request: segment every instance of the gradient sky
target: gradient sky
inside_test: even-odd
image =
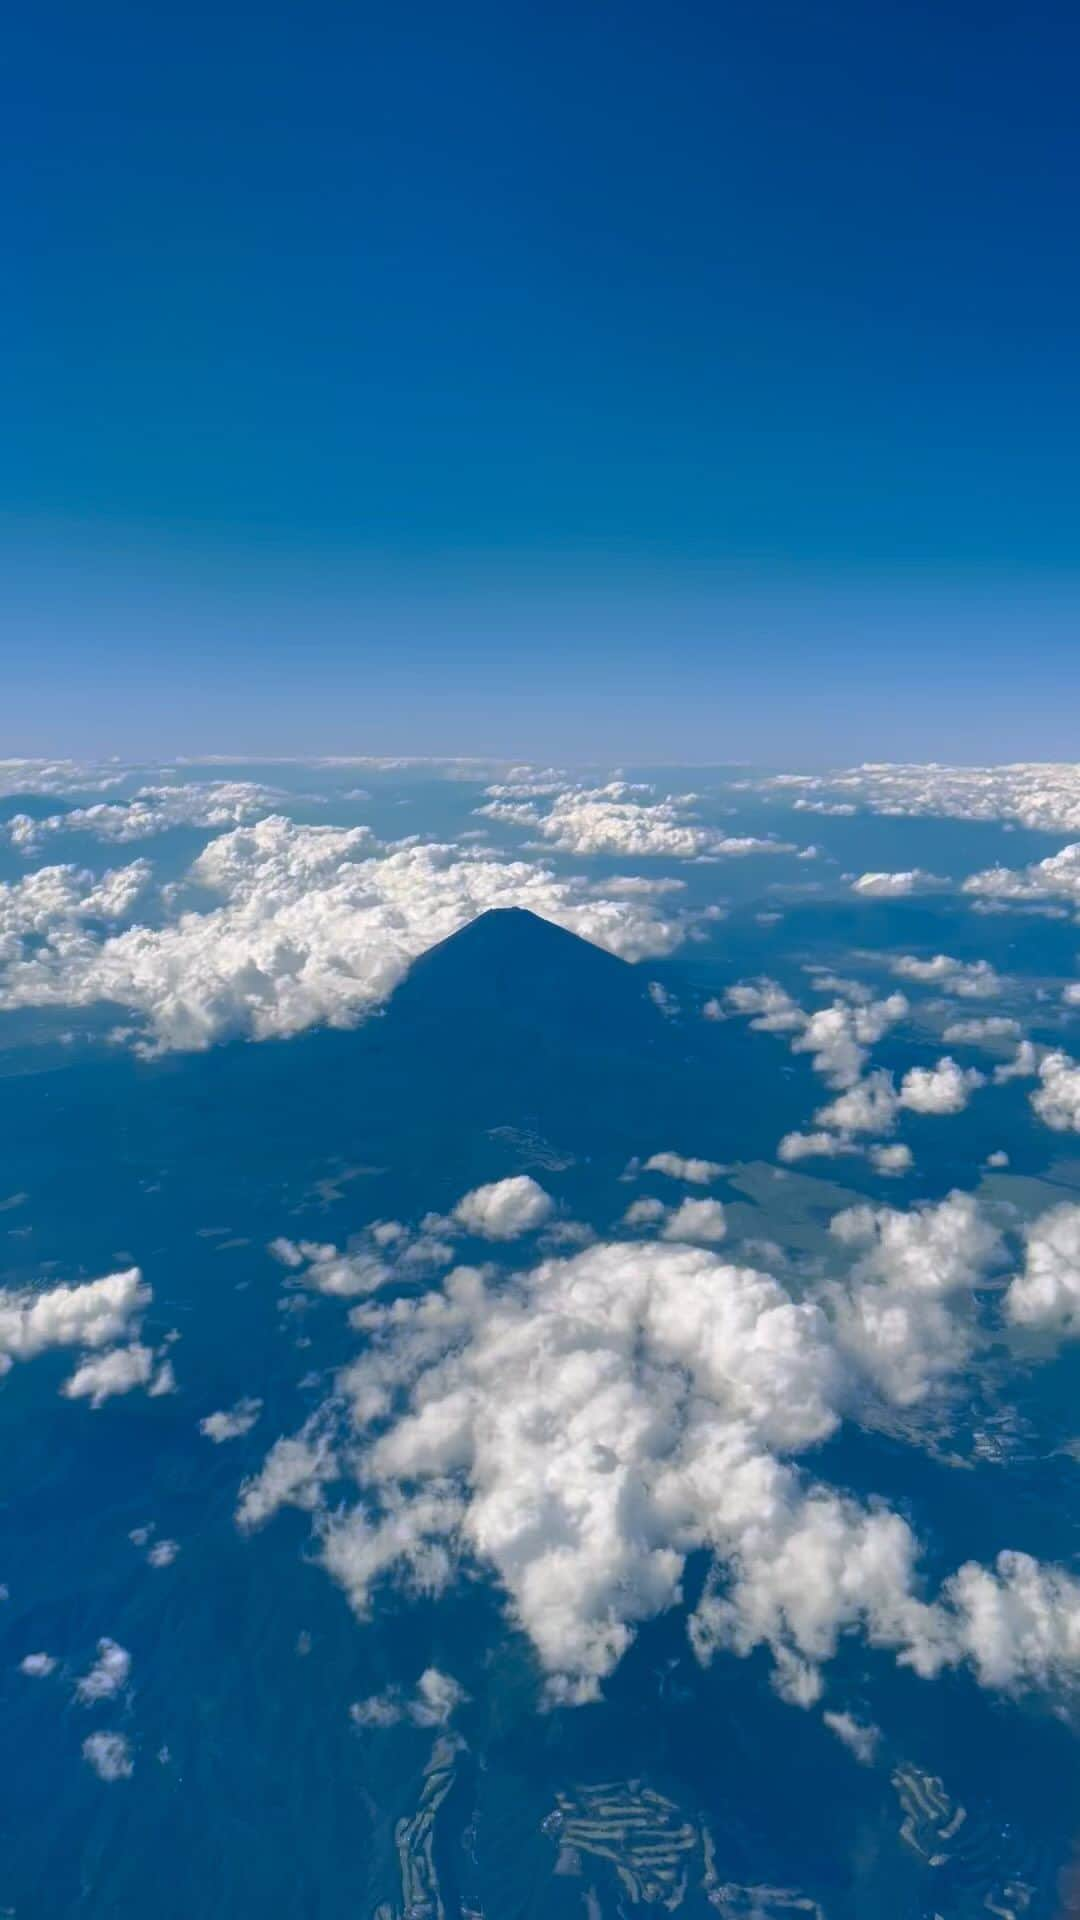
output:
[[[53,5],[13,16],[0,92],[8,155],[0,547],[6,585],[1,752],[447,751],[697,759],[1075,757],[1080,665],[1080,258],[1078,254],[1080,15],[1070,4],[833,4],[481,4]]]

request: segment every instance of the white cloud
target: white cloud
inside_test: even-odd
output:
[[[793,1034],[792,1052],[811,1052],[813,1069],[823,1075],[832,1086],[843,1089],[855,1085],[867,1060],[870,1048],[894,1025],[906,1018],[911,1008],[903,993],[893,993],[878,1002],[861,995],[842,998],[811,1013],[805,1012],[775,981],[765,979],[738,983],[727,991],[727,1001],[735,1011],[751,1016],[750,1025],[757,1030]]]
[[[1032,829],[1058,833],[1080,830],[1080,766],[1074,763],[1019,763],[992,767],[951,767],[935,765],[869,764],[825,775],[783,775],[758,783],[763,787],[798,788],[803,796],[822,794],[843,804],[855,803],[875,812],[895,816],[935,816],[974,820],[1011,821]]]
[[[691,1184],[708,1185],[715,1181],[724,1171],[723,1165],[698,1157],[686,1157],[674,1152],[665,1150],[651,1155],[644,1163],[643,1170],[659,1172],[675,1180]]]
[[[550,1195],[529,1175],[518,1175],[479,1187],[463,1196],[453,1210],[455,1220],[470,1233],[493,1240],[509,1240],[540,1227],[551,1215],[554,1205]]]
[[[414,1696],[405,1699],[398,1688],[391,1688],[350,1706],[350,1715],[357,1726],[384,1728],[407,1720],[420,1728],[432,1728],[446,1725],[454,1713],[469,1698],[464,1689],[453,1677],[435,1668],[428,1668],[420,1675]]]
[[[942,1037],[946,1044],[995,1047],[1000,1044],[1020,1040],[1021,1029],[1017,1021],[1004,1015],[954,1021],[945,1027]]]
[[[146,1556],[149,1565],[156,1569],[161,1569],[173,1564],[180,1551],[179,1543],[171,1539],[160,1539],[151,1545]]]
[[[862,1151],[854,1142],[842,1134],[822,1130],[810,1133],[790,1132],[782,1137],[777,1148],[777,1158],[786,1164],[796,1163],[806,1158],[831,1157]]]
[[[815,1119],[822,1127],[839,1129],[843,1133],[889,1133],[895,1125],[899,1102],[892,1076],[885,1069],[877,1069],[815,1113]]]
[[[1051,1331],[1070,1338],[1080,1336],[1080,1204],[1064,1203],[1041,1214],[1027,1228],[1024,1272],[1012,1279],[1005,1298],[1006,1313],[1018,1325]]]
[[[214,1412],[199,1422],[199,1430],[216,1445],[243,1436],[254,1427],[262,1410],[262,1399],[245,1396],[230,1409]]]
[[[131,1654],[119,1644],[107,1636],[97,1642],[97,1662],[76,1682],[75,1695],[84,1706],[115,1697],[126,1685],[131,1671]]]
[[[28,1360],[48,1348],[74,1346],[98,1349],[126,1336],[140,1313],[150,1303],[151,1291],[136,1266],[91,1282],[77,1285],[61,1285],[40,1291],[0,1289],[0,1373],[17,1360]]]
[[[959,997],[976,998],[998,997],[1004,990],[1005,983],[989,963],[983,960],[966,963],[940,953],[927,961],[912,955],[899,956],[891,962],[891,970],[896,976],[915,983],[936,986],[945,992]]]
[[[1061,1051],[1052,1051],[1043,1057],[1037,1068],[1040,1084],[1031,1094],[1031,1105],[1046,1125],[1057,1131],[1080,1131],[1080,1064]],[[1035,1070],[1034,1058],[1029,1065],[1026,1059],[1017,1062],[1017,1072],[1023,1073]],[[1000,1069],[995,1078],[1003,1077]]]
[[[238,1526],[246,1532],[258,1528],[285,1504],[311,1511],[317,1506],[324,1484],[336,1475],[337,1465],[326,1436],[310,1426],[302,1435],[278,1438],[267,1456],[259,1473],[242,1482],[236,1518]]]
[[[180,826],[217,829],[238,825],[268,813],[283,796],[279,790],[244,781],[216,781],[181,785],[143,786],[130,799],[97,803],[42,818],[19,813],[6,823],[12,843],[26,853],[37,849],[46,838],[57,833],[83,832],[105,841],[128,843]]]
[[[12,966],[19,962],[62,967],[71,953],[92,950],[96,940],[89,929],[95,923],[126,919],[152,878],[149,863],[138,861],[95,878],[90,872],[71,865],[41,867],[17,882],[0,884],[0,962]]]
[[[586,857],[599,854],[637,858],[659,856],[679,859],[744,857],[753,854],[795,854],[795,846],[771,838],[733,837],[696,822],[687,805],[693,796],[674,796],[652,802],[637,796],[643,790],[618,781],[599,788],[565,790],[554,795],[546,811],[536,804],[539,794],[524,803],[495,797],[476,811],[506,824],[530,828],[558,850]]]
[[[131,1777],[134,1769],[130,1743],[122,1733],[98,1731],[88,1736],[82,1743],[83,1756],[103,1781],[110,1783]]]
[[[806,1706],[821,1693],[820,1669],[844,1632],[857,1629],[925,1677],[967,1662],[985,1685],[1048,1685],[1076,1670],[1080,1647],[1072,1626],[1080,1586],[1060,1570],[1005,1553],[991,1569],[963,1566],[934,1599],[923,1598],[917,1540],[903,1517],[814,1483],[783,1453],[803,1451],[834,1432],[853,1387],[853,1364],[907,1405],[942,1374],[943,1331],[954,1358],[962,1349],[949,1324],[997,1254],[997,1237],[966,1195],[905,1215],[864,1207],[839,1218],[834,1236],[839,1254],[853,1256],[850,1276],[821,1304],[794,1301],[770,1275],[725,1263],[713,1251],[660,1242],[599,1245],[489,1285],[481,1271],[458,1267],[440,1287],[387,1304],[372,1299],[353,1313],[368,1343],[335,1387],[353,1415],[346,1451],[362,1497],[352,1509],[320,1507],[315,1524],[322,1560],[363,1615],[378,1581],[392,1576],[425,1593],[444,1589],[465,1557],[495,1570],[516,1621],[531,1638],[555,1699],[591,1699],[633,1639],[638,1622],[680,1602],[686,1555],[704,1549],[713,1566],[689,1629],[698,1656],[769,1648],[779,1690]],[[854,1342],[844,1321],[866,1293],[909,1312],[920,1302],[939,1311],[943,1326],[917,1325],[905,1369],[895,1339],[863,1329]]]
[[[57,1658],[45,1652],[36,1652],[27,1655],[19,1662],[19,1671],[30,1677],[47,1677],[54,1671],[57,1665]]]
[[[970,1293],[1001,1256],[1001,1240],[971,1195],[953,1192],[942,1202],[905,1211],[862,1206],[839,1213],[831,1222],[831,1234],[856,1256],[849,1281],[833,1295],[840,1344],[891,1401],[903,1407],[918,1404],[938,1381],[962,1367],[970,1349],[970,1316],[957,1310],[950,1297]]]
[[[944,1056],[931,1068],[913,1068],[903,1076],[898,1100],[901,1106],[925,1115],[952,1115],[966,1109],[972,1091],[986,1083],[984,1075],[974,1068],[963,1069],[949,1056]]]
[[[663,1202],[653,1197],[643,1197],[632,1202],[623,1215],[623,1224],[632,1227],[639,1227],[654,1223],[663,1218],[667,1210]]]
[[[727,1224],[723,1205],[714,1199],[693,1199],[687,1198],[669,1215],[661,1231],[666,1240],[693,1243],[717,1244],[727,1236]]]
[[[332,1296],[350,1298],[374,1291],[392,1278],[392,1268],[372,1251],[343,1254],[332,1244],[304,1241],[296,1243],[281,1237],[271,1243],[270,1252],[280,1261],[296,1273],[298,1285]]]
[[[881,1740],[880,1728],[861,1722],[847,1712],[824,1711],[822,1717],[826,1726],[838,1736],[861,1764],[868,1765],[873,1763]]]
[[[74,899],[63,936],[33,951],[12,954],[0,983],[0,1007],[88,1005],[110,1000],[142,1016],[151,1050],[202,1048],[235,1033],[260,1039],[291,1034],[315,1024],[350,1026],[387,998],[414,958],[488,908],[524,907],[631,961],[667,954],[682,940],[682,925],[662,918],[650,899],[598,896],[584,879],[560,878],[541,865],[498,859],[482,848],[403,844],[379,856],[364,828],[305,827],[273,816],[214,839],[189,870],[192,883],[222,897],[222,905],[208,911],[182,910],[183,890],[167,898],[174,917],[158,929],[138,924],[103,938],[85,924],[91,905],[73,881],[64,884]],[[4,954],[5,897],[0,888],[0,956]]]
[[[80,762],[69,760],[50,761],[41,759],[8,758],[0,760],[0,795],[26,795],[61,796],[109,791],[123,783],[129,771],[115,762]]]
[[[135,1342],[83,1360],[60,1389],[66,1398],[89,1398],[92,1409],[97,1410],[108,1398],[129,1392],[137,1387],[147,1387],[151,1384],[155,1354],[147,1347]]]
[[[1080,843],[1072,843],[1050,857],[1021,869],[1013,869],[999,866],[972,874],[964,882],[963,891],[1000,904],[1062,900],[1074,907],[1080,907]]]
[[[867,871],[852,882],[852,890],[865,896],[876,898],[894,898],[907,896],[919,892],[948,888],[951,883],[946,879],[918,868],[909,870],[893,871]]]
[[[910,1148],[905,1144],[875,1144],[868,1149],[868,1157],[877,1171],[887,1177],[898,1177],[910,1171],[913,1165],[913,1157]]]

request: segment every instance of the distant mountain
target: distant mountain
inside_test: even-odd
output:
[[[643,1015],[651,1032],[656,1030],[657,1018],[642,972],[598,946],[523,908],[488,910],[418,958],[393,996],[387,1018],[395,1024],[435,1017],[441,1022],[476,1017],[527,1025],[556,1023],[562,1029],[571,1026],[586,1049],[595,1042],[598,1030],[609,1033],[617,1026],[625,1041],[625,1021],[632,1016],[636,1028]]]

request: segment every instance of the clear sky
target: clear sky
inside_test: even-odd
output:
[[[0,708],[0,752],[459,751],[732,759],[1075,756],[1080,666],[1080,263],[1075,234],[1080,182],[1080,15],[1073,4],[872,0],[813,8],[788,0],[399,4],[53,4],[13,14],[0,93],[7,157],[0,530],[6,696]]]

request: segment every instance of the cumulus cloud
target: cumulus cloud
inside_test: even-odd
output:
[[[181,826],[216,829],[239,825],[269,812],[282,797],[280,790],[245,781],[217,781],[140,787],[130,799],[97,803],[41,818],[19,813],[7,822],[6,830],[14,846],[27,853],[35,851],[47,837],[59,833],[83,832],[103,841],[129,843]]]
[[[558,850],[582,856],[603,855],[634,857],[664,856],[678,859],[743,857],[753,854],[794,854],[798,849],[777,839],[728,835],[696,822],[688,804],[694,796],[674,796],[654,801],[640,796],[648,790],[616,781],[599,788],[575,788],[555,793],[546,808],[537,804],[538,794],[523,802],[496,796],[477,811],[503,823],[532,829]]]
[[[796,790],[802,800],[817,795],[890,816],[935,816],[974,820],[1011,821],[1032,829],[1060,834],[1080,830],[1080,768],[1077,764],[1025,763],[991,767],[958,767],[872,763],[823,775],[781,775],[756,783],[759,787]]]
[[[98,1731],[88,1736],[82,1743],[83,1756],[101,1780],[110,1783],[131,1777],[135,1769],[129,1741],[122,1733]]]
[[[348,1027],[386,999],[415,957],[490,907],[524,907],[631,961],[666,954],[682,939],[682,924],[662,918],[651,898],[599,896],[584,879],[560,878],[542,865],[500,860],[485,849],[406,843],[379,854],[364,828],[307,827],[273,816],[214,839],[189,869],[191,883],[220,897],[223,904],[207,911],[183,910],[183,891],[168,897],[174,917],[161,927],[138,925],[99,937],[84,893],[73,882],[75,919],[65,922],[65,938],[11,954],[0,981],[0,1007],[117,1003],[144,1018],[148,1049],[197,1049],[236,1033],[259,1039],[290,1034],[316,1024]],[[4,958],[5,897],[0,888],[0,958]]]
[[[878,1172],[887,1177],[898,1177],[910,1171],[913,1165],[913,1156],[909,1147],[902,1143],[872,1145],[868,1150],[868,1156],[872,1164]]]
[[[282,1507],[288,1505],[311,1511],[317,1506],[324,1486],[337,1473],[337,1465],[327,1436],[310,1425],[301,1435],[277,1439],[267,1456],[260,1471],[242,1483],[236,1517],[238,1526],[246,1532],[257,1529]]]
[[[966,963],[941,953],[930,959],[924,960],[912,955],[897,956],[890,964],[893,975],[915,983],[934,986],[951,995],[970,998],[998,997],[1004,990],[1004,982],[989,963],[983,960]]]
[[[469,1698],[464,1689],[453,1677],[435,1668],[428,1668],[420,1675],[414,1695],[406,1698],[396,1686],[351,1705],[350,1716],[356,1725],[365,1728],[385,1728],[405,1721],[422,1728],[432,1728],[446,1725],[454,1713]]]
[[[1006,1552],[991,1569],[967,1565],[926,1599],[915,1536],[902,1516],[815,1483],[792,1457],[833,1433],[858,1381],[910,1406],[966,1354],[966,1297],[999,1258],[998,1237],[968,1195],[904,1213],[865,1207],[837,1217],[833,1239],[849,1273],[827,1284],[820,1300],[794,1300],[770,1274],[728,1263],[710,1249],[666,1242],[606,1244],[492,1282],[477,1269],[456,1268],[438,1288],[387,1303],[371,1300],[354,1311],[366,1348],[337,1381],[334,1405],[351,1411],[346,1453],[362,1497],[352,1508],[319,1506],[315,1531],[324,1563],[362,1615],[381,1579],[437,1594],[465,1558],[493,1568],[514,1617],[533,1642],[555,1699],[591,1699],[631,1642],[639,1622],[680,1602],[686,1555],[704,1549],[713,1567],[688,1626],[698,1657],[768,1648],[780,1692],[805,1706],[820,1696],[822,1667],[844,1632],[857,1630],[926,1677],[965,1663],[985,1685],[1047,1685],[1074,1672],[1080,1653],[1070,1622],[1080,1603],[1080,1585],[1066,1574]]]
[[[909,1003],[901,992],[876,1001],[858,994],[838,999],[831,1004],[807,1014],[775,981],[765,978],[755,981],[738,983],[727,991],[727,1002],[735,1011],[750,1016],[750,1026],[762,1031],[792,1034],[791,1051],[811,1053],[813,1066],[833,1087],[844,1089],[855,1085],[867,1061],[870,1048],[910,1012]]]
[[[917,868],[912,870],[890,871],[867,871],[852,882],[852,890],[864,896],[878,898],[894,898],[907,896],[919,892],[948,888],[951,883],[947,879]]]
[[[911,1407],[925,1398],[934,1385],[963,1365],[971,1348],[971,1314],[958,1310],[956,1295],[969,1294],[1001,1258],[1002,1241],[971,1195],[954,1192],[939,1204],[902,1211],[862,1206],[839,1213],[831,1223],[831,1234],[856,1256],[849,1280],[832,1295],[839,1343],[891,1402]]]
[[[662,1173],[675,1180],[690,1184],[707,1185],[715,1181],[724,1171],[723,1166],[700,1157],[686,1157],[672,1151],[654,1152],[644,1163],[644,1170]]]
[[[62,1387],[61,1392],[68,1398],[89,1398],[92,1409],[97,1410],[108,1398],[129,1392],[135,1387],[151,1387],[155,1356],[150,1348],[134,1343],[83,1360]]]
[[[945,1027],[942,1037],[947,1044],[965,1045],[994,1048],[1021,1039],[1021,1030],[1017,1021],[1006,1016],[991,1016],[954,1021]]]
[[[1051,1051],[1043,1057],[1036,1067],[1033,1049],[1030,1059],[1017,1057],[1016,1071],[1021,1074],[1037,1071],[1040,1083],[1031,1095],[1031,1105],[1040,1118],[1055,1131],[1080,1131],[1080,1064],[1061,1051]],[[1000,1069],[994,1078],[1005,1078],[1004,1070]]]
[[[41,867],[18,882],[0,884],[0,964],[10,967],[20,964],[62,967],[70,953],[92,949],[95,943],[94,927],[99,923],[109,923],[127,918],[150,882],[151,868],[146,861],[137,861],[128,866],[110,870],[96,879],[90,872],[71,865]]]
[[[1005,1299],[1006,1313],[1015,1324],[1053,1332],[1072,1339],[1080,1335],[1080,1205],[1064,1203],[1041,1214],[1027,1227],[1024,1270],[1011,1281]]]
[[[216,1411],[199,1422],[199,1430],[216,1445],[244,1436],[253,1428],[261,1414],[263,1401],[253,1396],[240,1399],[231,1409]]]
[[[714,1199],[693,1199],[687,1198],[666,1218],[662,1231],[663,1237],[668,1240],[695,1243],[714,1244],[723,1240],[728,1232],[724,1206]]]
[[[463,1196],[453,1210],[455,1220],[470,1233],[493,1240],[509,1240],[540,1227],[550,1216],[554,1207],[552,1197],[529,1175],[518,1175],[479,1187]]]
[[[881,1739],[880,1728],[861,1722],[847,1712],[824,1711],[822,1716],[824,1723],[849,1749],[861,1764],[868,1765],[873,1764]]]
[[[949,1056],[944,1056],[931,1068],[913,1068],[904,1075],[899,1092],[899,1105],[921,1114],[950,1115],[962,1111],[967,1105],[972,1091],[985,1084],[985,1076],[973,1068],[963,1069]]]
[[[824,1130],[809,1133],[792,1131],[782,1137],[777,1148],[777,1158],[786,1164],[796,1163],[806,1158],[833,1157],[862,1150],[856,1143],[844,1135]]]
[[[34,1291],[0,1289],[0,1373],[6,1371],[14,1361],[31,1359],[48,1348],[73,1346],[100,1349],[125,1336],[152,1296],[136,1266],[94,1281]]]
[[[972,874],[964,882],[963,891],[1000,905],[1060,900],[1075,908],[1080,906],[1080,843],[1072,843],[1046,859],[1017,870],[999,866]]]
[[[91,1705],[106,1699],[111,1699],[125,1687],[129,1678],[132,1664],[130,1653],[110,1637],[102,1637],[97,1644],[97,1661],[76,1683],[75,1696],[83,1705]]]
[[[55,1669],[57,1665],[56,1657],[46,1652],[36,1652],[27,1655],[19,1662],[19,1671],[30,1677],[48,1677]]]

